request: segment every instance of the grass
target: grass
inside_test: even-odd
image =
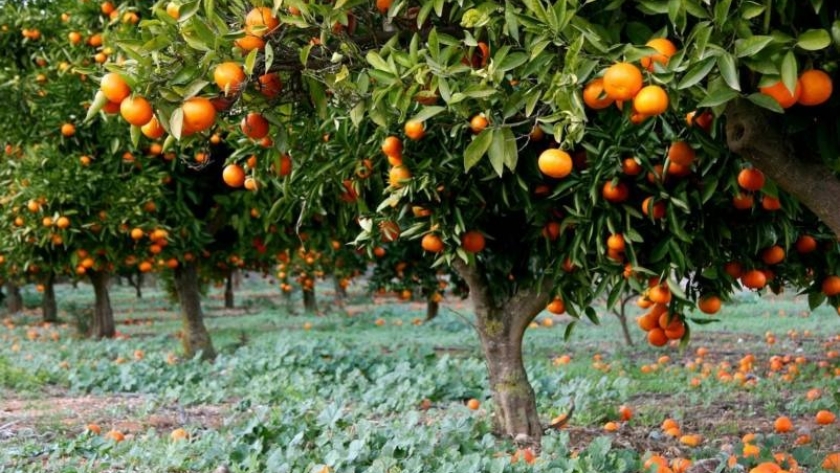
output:
[[[101,471],[210,471],[224,464],[232,471],[320,471],[327,464],[335,471],[638,471],[643,457],[653,451],[699,459],[739,451],[741,435],[761,432],[765,456],[776,450],[792,451],[813,472],[826,452],[840,449],[837,428],[816,426],[812,418],[818,409],[838,410],[836,366],[835,312],[824,308],[808,313],[805,300],[791,295],[762,298],[744,293],[725,306],[716,323],[693,325],[690,344],[658,350],[641,343],[625,347],[617,319],[599,306],[600,326],[581,320],[568,341],[562,336],[570,319],[558,316],[553,327],[535,327],[526,333],[526,358],[543,420],[565,413],[574,401],[575,412],[566,430],[546,434],[543,454],[534,466],[510,465],[511,444],[490,435],[492,406],[478,340],[470,322],[470,308],[462,301],[447,301],[434,322],[415,325],[425,314],[424,304],[372,299],[359,291],[351,292],[347,314],[334,305],[328,288],[319,286],[323,316],[290,315],[289,306],[266,281],[251,277],[237,295],[238,309],[223,310],[220,289],[211,290],[205,302],[206,321],[220,354],[215,364],[176,359],[179,349],[177,308],[158,289],[144,288],[144,298],[138,301],[131,287],[113,287],[120,340],[92,341],[75,338],[71,326],[40,327],[33,312],[0,329],[0,395],[13,404],[0,418],[0,471],[96,472]],[[57,287],[63,319],[69,320],[92,303],[90,287]],[[684,433],[700,433],[705,439],[699,447],[691,449],[664,435],[658,426],[666,416],[679,420]],[[782,378],[794,361],[777,372],[769,370],[770,356],[806,358],[790,381]],[[720,381],[720,373],[737,374],[739,363],[747,353],[755,356],[747,383]],[[120,444],[84,432],[90,422],[129,434]],[[604,422],[617,420],[622,403],[633,407],[635,416],[614,433],[603,432]],[[772,422],[780,414],[791,416],[798,433],[773,435]],[[192,438],[187,442],[169,442],[168,432],[177,427],[186,427]],[[793,444],[797,436],[807,431],[814,441],[803,448]],[[804,393],[817,386],[825,394],[816,401],[805,400]],[[482,407],[474,413],[463,405],[468,398],[482,399]],[[644,334],[632,324],[633,338],[641,342]],[[709,353],[699,360],[694,352],[702,345]],[[424,398],[432,401],[432,410],[419,408]],[[755,465],[755,458],[739,458],[743,466]],[[569,355],[571,362],[559,365],[561,355]],[[776,342],[766,342],[770,331]]]

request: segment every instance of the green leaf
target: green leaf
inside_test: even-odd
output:
[[[485,154],[490,146],[493,134],[491,129],[487,128],[474,138],[472,142],[466,148],[464,156],[465,171],[467,172],[478,163]]]
[[[729,87],[737,91],[741,91],[740,84],[740,80],[734,56],[725,52],[717,58],[718,67],[721,76]]]
[[[831,37],[826,29],[810,29],[798,36],[796,45],[800,48],[810,51],[815,51],[827,48],[831,43]]]
[[[787,89],[793,94],[794,90],[795,90],[798,78],[798,72],[796,59],[792,51],[789,51],[784,57],[781,66],[781,75],[782,81]]]
[[[825,302],[826,298],[825,294],[820,291],[815,291],[808,294],[808,301],[809,307],[812,311],[814,310]]]
[[[715,58],[711,57],[700,62],[696,63],[690,67],[677,86],[678,89],[685,89],[697,84],[706,77],[715,65]]]
[[[736,41],[735,48],[735,55],[740,58],[742,57],[753,56],[760,52],[770,44],[773,42],[773,37],[765,35],[758,35],[745,39]]]
[[[137,147],[140,140],[141,135],[141,131],[140,127],[135,125],[131,125],[130,130],[130,136],[133,147]]]
[[[510,158],[508,155],[511,149],[509,139],[513,144],[513,151],[516,152],[515,139],[509,128],[505,128],[494,130],[492,142],[488,151],[491,164],[498,176],[501,177],[506,164],[510,168],[509,164],[512,159],[515,167],[516,157]]]
[[[697,106],[698,108],[715,107],[726,103],[740,96],[740,93],[728,88],[724,88],[715,91],[704,98]]]
[[[388,72],[393,74],[394,72],[388,63],[375,51],[369,51],[366,56],[367,62],[376,69],[381,71]]]
[[[108,103],[108,99],[102,91],[97,91],[93,102],[88,109],[84,122],[88,122],[94,116]]]
[[[567,341],[569,340],[572,334],[574,328],[577,322],[578,321],[574,320],[567,325],[565,330],[564,333],[564,340]]]
[[[505,148],[505,165],[510,171],[515,171],[518,161],[518,150],[515,137],[512,130],[508,127],[502,128],[502,133],[504,136]]]
[[[250,77],[253,73],[258,53],[260,52],[259,49],[254,49],[250,51],[245,60],[245,64],[244,71]]]
[[[266,42],[264,51],[265,59],[265,64],[264,69],[266,72],[270,71],[274,58],[274,52],[270,42]]]
[[[183,121],[183,110],[179,107],[174,111],[170,117],[169,122],[169,129],[171,133],[176,139],[180,140],[182,135]]]
[[[747,97],[748,100],[761,107],[778,113],[784,113],[784,110],[775,99],[767,95],[759,93],[755,93],[748,96]]]
[[[415,121],[423,122],[437,115],[446,110],[446,108],[441,106],[426,106],[410,120]]]
[[[528,54],[520,52],[516,52],[506,56],[500,63],[501,64],[496,65],[496,70],[500,72],[505,72],[516,68],[526,63],[529,59]]]

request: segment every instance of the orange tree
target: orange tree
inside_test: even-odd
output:
[[[87,75],[93,64],[105,62],[109,53],[102,45],[102,31],[108,23],[120,25],[133,23],[132,14],[112,21],[98,6],[80,5],[76,2],[30,2],[25,5],[10,3],[2,5],[4,16],[15,24],[2,24],[2,39],[6,52],[1,64],[5,79],[0,90],[0,98],[9,105],[2,108],[2,133],[6,142],[3,177],[5,195],[3,201],[4,250],[9,260],[5,273],[12,278],[27,277],[44,284],[44,319],[55,320],[56,312],[53,284],[56,275],[89,276],[97,296],[91,332],[96,337],[112,337],[115,331],[108,293],[109,274],[129,261],[135,245],[125,230],[130,222],[154,223],[147,204],[160,196],[158,175],[142,171],[135,159],[135,153],[115,119],[104,117],[113,108],[91,116],[92,122],[84,125],[85,107],[95,86]]]
[[[500,433],[538,448],[542,430],[520,350],[525,327],[550,301],[575,315],[598,319],[589,302],[603,293],[613,306],[629,286],[651,310],[640,321],[653,346],[689,337],[688,318],[696,303],[710,314],[739,285],[758,290],[792,285],[806,290],[812,305],[838,303],[837,246],[840,218],[829,202],[840,184],[834,174],[838,143],[832,86],[840,34],[835,21],[839,8],[824,2],[715,2],[619,1],[610,3],[530,0],[500,4],[438,0],[363,2],[256,2],[246,8],[239,2],[157,3],[156,18],[144,24],[139,41],[122,43],[130,59],[122,70],[147,94],[174,137],[188,141],[214,124],[195,119],[194,107],[208,96],[228,110],[212,121],[239,123],[246,135],[259,125],[248,113],[259,113],[282,149],[292,136],[318,138],[300,121],[327,123],[335,129],[330,141],[342,144],[327,155],[304,155],[297,167],[307,185],[287,188],[301,201],[317,201],[316,183],[351,177],[361,160],[370,159],[372,172],[386,174],[389,185],[380,192],[371,180],[357,184],[379,198],[380,205],[356,208],[361,231],[355,243],[373,248],[392,224],[399,226],[401,239],[419,240],[430,264],[451,266],[467,283],[475,309],[476,325],[487,360]],[[429,208],[430,214],[413,215],[414,206]]]

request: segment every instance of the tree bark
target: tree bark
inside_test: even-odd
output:
[[[786,191],[807,207],[840,238],[840,214],[836,206],[836,200],[840,192],[840,181],[828,167],[819,161],[811,161],[807,159],[798,159],[792,144],[772,118],[769,112],[746,100],[738,99],[729,103],[725,111],[727,143],[730,150],[748,160]]]
[[[135,294],[138,299],[142,299],[142,295],[143,273],[139,272],[135,274],[129,274],[127,277],[128,282],[135,290]]]
[[[307,314],[317,314],[318,310],[317,305],[316,295],[314,286],[310,289],[304,289],[303,292],[304,312]]]
[[[202,359],[211,360],[215,358],[215,353],[209,333],[204,325],[197,265],[195,262],[186,262],[174,270],[175,284],[180,303],[182,327],[182,341],[186,357],[192,357],[200,351]]]
[[[233,271],[228,271],[226,278],[225,288],[224,295],[224,307],[227,309],[233,309],[235,304],[234,303],[233,276]]]
[[[11,314],[15,314],[23,310],[23,300],[21,295],[19,286],[11,282],[6,282],[5,286],[7,311]]]
[[[476,325],[487,365],[491,390],[496,408],[495,419],[498,434],[512,438],[519,448],[531,448],[539,452],[541,443],[542,429],[537,411],[535,395],[524,366],[522,354],[522,340],[527,327],[549,302],[550,286],[547,282],[541,287],[521,287],[515,294],[501,301],[493,297],[487,278],[477,263],[471,267],[456,257],[453,267],[468,284],[476,318]]]
[[[42,295],[42,313],[43,321],[53,323],[58,321],[58,313],[54,287],[55,279],[55,273],[50,272],[43,281],[44,291]]]
[[[345,288],[341,284],[341,278],[333,276],[335,295],[335,300],[336,304],[339,308],[343,309],[345,305],[345,301],[347,297],[347,292]]]
[[[427,301],[426,322],[430,321],[437,317],[439,310],[439,302],[435,301],[430,297]]]
[[[114,337],[116,333],[113,312],[109,295],[108,285],[110,276],[108,272],[104,271],[94,271],[90,270],[88,274],[95,293],[95,301],[93,317],[90,336],[97,339]]]
[[[634,342],[630,333],[629,328],[627,321],[626,310],[627,303],[635,297],[634,295],[630,295],[623,298],[619,307],[613,309],[613,312],[616,316],[620,323],[624,338],[627,345],[631,347],[634,346]]]

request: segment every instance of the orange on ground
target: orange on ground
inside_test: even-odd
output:
[[[791,420],[786,416],[779,416],[774,422],[774,429],[776,433],[787,433],[793,431],[793,425]]]
[[[831,412],[827,410],[820,410],[815,417],[816,423],[819,425],[828,425],[832,424],[836,420],[836,416]]]
[[[480,406],[480,402],[476,399],[472,399],[468,400],[467,405],[468,408],[472,410],[478,410]]]

